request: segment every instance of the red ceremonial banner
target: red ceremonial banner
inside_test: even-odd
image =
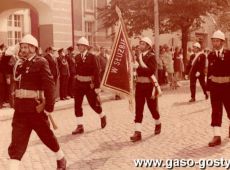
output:
[[[109,61],[102,81],[101,86],[105,88],[113,91],[130,97],[132,95],[133,91],[133,80],[132,75],[131,56],[131,52],[129,46],[122,24],[120,24],[119,30],[114,43],[113,50],[111,57]]]

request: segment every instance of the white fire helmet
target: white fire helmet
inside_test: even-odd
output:
[[[141,41],[147,43],[151,48],[153,44],[151,39],[148,37],[143,37],[142,39],[141,37],[140,43]]]
[[[218,30],[214,32],[212,38],[212,39],[217,38],[215,39],[220,39],[224,41],[225,41],[225,35],[222,31]]]
[[[36,47],[37,49],[38,47],[38,43],[37,39],[30,34],[26,34],[28,35],[25,35],[22,39],[20,43],[21,45],[23,43],[32,45]]]
[[[82,37],[78,40],[77,45],[84,45],[89,46],[89,41],[84,37]]]
[[[193,47],[197,47],[197,48],[201,49],[201,47],[200,43],[197,42],[193,44]]]
[[[16,45],[10,46],[8,47],[5,53],[5,55],[10,56],[14,56],[18,54],[19,50],[19,44],[14,44]]]

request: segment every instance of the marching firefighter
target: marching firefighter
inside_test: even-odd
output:
[[[88,52],[89,47],[89,43],[87,39],[84,37],[82,37],[78,40],[77,45],[80,52],[75,58],[76,62],[75,88],[75,92],[74,96],[75,102],[75,115],[77,118],[77,127],[72,133],[73,135],[78,134],[80,134],[84,132],[83,121],[83,114],[82,105],[84,96],[86,96],[89,104],[94,111],[100,116],[101,124],[101,128],[104,128],[106,125],[106,116],[104,112],[102,110],[101,103],[99,99],[99,95],[100,89],[99,90],[100,82],[99,66],[96,59],[96,56]]]
[[[157,97],[155,97],[153,93],[156,89],[156,84],[152,83],[152,78],[155,74],[156,76],[157,67],[157,63],[155,55],[152,51],[151,46],[152,48],[152,41],[147,37],[145,37],[140,40],[139,46],[141,54],[137,57],[137,61],[134,65],[135,69],[136,67],[137,75],[136,83],[135,100],[136,107],[135,110],[135,130],[134,135],[130,137],[131,141],[134,142],[138,141],[142,139],[141,132],[142,121],[145,102],[146,101],[149,109],[155,122],[155,129],[154,133],[155,135],[160,134],[161,130],[161,125],[159,112],[158,107],[158,101]]]
[[[213,147],[221,144],[221,133],[220,131],[222,122],[223,106],[225,107],[229,121],[230,123],[230,102],[229,98],[230,90],[230,51],[225,49],[224,48],[225,38],[225,34],[219,30],[218,30],[213,33],[212,39],[211,37],[213,48],[213,52],[209,53],[208,58],[208,78],[207,85],[209,92],[210,90],[210,95],[212,111],[211,116],[211,126],[213,127],[214,135],[213,139],[208,143],[209,147]],[[229,138],[230,136],[230,125],[229,127]]]
[[[66,160],[57,140],[54,134],[50,128],[50,125],[48,119],[48,115],[52,112],[54,108],[55,98],[55,86],[54,81],[49,68],[48,62],[44,58],[36,56],[36,50],[38,47],[38,42],[32,35],[28,34],[22,38],[22,40],[20,43],[20,59],[16,62],[13,73],[14,79],[16,84],[15,97],[15,110],[13,118],[12,127],[12,138],[11,143],[8,149],[10,159],[9,170],[17,170],[19,167],[20,161],[25,153],[32,130],[34,130],[45,145],[55,153],[57,161],[57,170],[66,170]]]
[[[189,62],[186,69],[186,72],[190,79],[190,83],[191,99],[190,98],[189,102],[195,102],[196,87],[196,83],[197,79],[198,79],[203,91],[206,101],[209,97],[206,91],[205,74],[206,62],[206,58],[205,54],[201,51],[201,45],[197,42],[193,44],[193,48],[194,54],[191,55],[190,58]]]

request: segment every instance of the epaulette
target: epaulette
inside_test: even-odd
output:
[[[215,51],[211,51],[210,54],[211,55],[215,55]]]
[[[46,59],[42,57],[38,56],[36,56],[32,59],[33,62],[37,62],[44,61],[42,62],[46,61]]]
[[[151,51],[150,50],[147,54],[147,55],[151,55],[155,56],[155,53]]]

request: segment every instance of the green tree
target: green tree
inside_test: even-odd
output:
[[[182,36],[182,41],[183,55],[186,56],[187,54],[187,44],[190,31],[199,28],[203,22],[202,17],[203,16],[207,15],[207,13],[216,13],[217,11],[222,9],[222,7],[228,5],[227,0],[159,0],[159,8],[160,28],[160,32],[163,33],[173,31],[181,30]],[[123,18],[126,25],[129,36],[137,35],[141,34],[142,30],[150,29],[154,30],[154,5],[153,0],[111,0],[109,5],[99,9],[99,16],[103,23],[104,27],[110,27],[117,23],[118,17],[115,11],[115,7],[116,5],[121,9]],[[187,62],[185,56],[184,58],[184,62]]]

